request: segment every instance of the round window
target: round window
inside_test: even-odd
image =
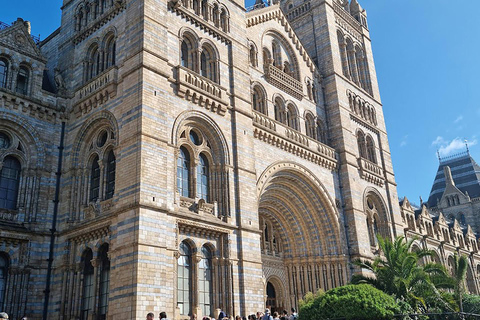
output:
[[[6,149],[10,146],[11,142],[9,136],[2,132],[0,132],[0,149]]]
[[[198,145],[202,144],[201,143],[200,139],[198,135],[195,131],[191,130],[190,133],[190,139],[194,144],[198,146]]]
[[[99,135],[97,139],[97,146],[101,148],[102,147],[104,146],[108,138],[108,134],[107,131],[103,130]]]

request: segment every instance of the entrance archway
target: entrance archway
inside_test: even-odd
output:
[[[262,259],[264,276],[268,281],[265,286],[267,307],[270,305],[281,311],[279,308],[289,309],[293,307],[298,308],[298,301],[304,297],[307,292],[315,292],[320,288],[326,290],[346,283],[347,264],[345,250],[342,244],[338,214],[327,191],[314,174],[299,165],[291,163],[281,163],[272,166],[265,171],[258,184],[259,200],[259,219],[262,235],[261,239]],[[277,281],[272,281],[273,277],[278,280],[281,285],[277,285]],[[279,300],[284,301],[281,306]]]
[[[277,311],[277,304],[276,293],[275,288],[271,282],[268,282],[266,288],[267,301],[266,302],[266,307],[267,309],[268,307],[273,315],[273,312]]]

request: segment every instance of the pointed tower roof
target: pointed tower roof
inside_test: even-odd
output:
[[[441,158],[437,172],[430,194],[428,201],[429,207],[437,207],[437,200],[441,199],[447,185],[454,186],[459,189],[462,193],[467,194],[472,198],[480,197],[480,167],[470,155],[468,151],[467,152],[447,158]],[[450,170],[444,168],[449,166]],[[446,171],[448,175],[444,175]]]

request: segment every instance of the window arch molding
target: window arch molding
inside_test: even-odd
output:
[[[280,122],[284,124],[286,124],[286,102],[282,95],[275,93],[272,98],[272,99],[274,106],[274,114],[275,120]]]
[[[189,188],[191,198],[200,199],[196,197],[198,185],[199,159],[200,154],[204,154],[208,164],[208,198],[206,202],[210,204],[217,202],[216,210],[213,214],[219,213],[218,217],[226,218],[229,208],[228,194],[223,186],[228,183],[228,166],[230,162],[230,153],[224,137],[217,124],[212,121],[209,117],[202,113],[194,111],[186,111],[178,117],[175,123],[172,134],[172,143],[176,146],[175,151],[175,160],[178,166],[179,153],[180,147],[185,147],[190,153],[191,158]],[[192,131],[198,135],[199,142],[195,144],[189,135]],[[177,181],[175,191],[180,193],[178,177],[178,170],[177,172]]]
[[[103,55],[102,64],[102,69],[104,70],[108,69],[116,64],[117,46],[117,32],[116,28],[112,27],[112,28],[108,29],[103,38],[101,45]]]
[[[10,85],[12,80],[12,66],[13,62],[10,56],[6,55],[2,53],[1,55],[0,53],[0,87],[3,88],[10,89]]]
[[[366,148],[366,158],[370,161],[376,164],[377,164],[376,148],[374,140],[370,134],[368,134],[365,136],[366,144],[365,142]]]
[[[194,31],[186,27],[182,27],[179,32],[179,58],[180,64],[184,67],[193,71],[198,72],[199,68],[198,62],[199,56],[198,52],[199,48],[199,43],[200,39]]]
[[[20,64],[16,73],[15,82],[15,92],[25,95],[30,95],[33,77],[33,70],[30,64],[25,62],[20,63]]]
[[[274,41],[279,45],[279,49],[283,49],[286,56],[282,56],[282,69],[283,71],[284,62],[287,61],[289,62],[290,70],[290,75],[294,78],[300,81],[301,77],[299,66],[299,60],[296,55],[296,50],[293,49],[293,46],[290,41],[277,31],[273,29],[269,29],[264,32],[262,36],[262,47],[267,48],[272,47],[272,41]],[[270,57],[271,59],[275,59],[273,52]],[[265,66],[265,60],[264,63]]]
[[[87,81],[95,77],[100,74],[101,66],[101,57],[102,53],[98,38],[95,38],[92,42],[88,47],[85,58],[85,73],[84,77],[86,82]]]
[[[384,237],[390,237],[391,235],[390,224],[389,226],[390,220],[387,207],[383,198],[375,188],[370,188],[370,187],[365,190],[363,200],[364,211],[368,219],[376,218],[377,225],[379,233]]]
[[[285,109],[286,113],[286,124],[291,128],[300,131],[299,124],[299,112],[297,107],[293,102],[289,101],[287,101]]]
[[[221,4],[219,8],[219,26],[223,32],[224,32],[228,33],[230,30],[230,14],[228,9],[225,5]]]
[[[200,68],[199,73],[203,76],[216,83],[220,84],[220,76],[219,78],[220,70],[220,61],[219,57],[220,57],[218,50],[215,45],[212,41],[206,38],[202,38],[199,42]]]
[[[268,108],[267,93],[265,89],[261,84],[257,82],[253,82],[251,85],[252,105],[252,109],[263,114],[268,115]]]

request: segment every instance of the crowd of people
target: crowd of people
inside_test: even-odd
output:
[[[292,307],[290,315],[285,309],[282,313],[276,312],[271,313],[269,309],[266,309],[265,312],[258,311],[256,314],[252,314],[247,316],[242,316],[238,315],[234,318],[232,315],[228,316],[224,311],[220,311],[217,319],[205,316],[200,320],[297,320],[298,316],[295,309]],[[162,312],[158,315],[160,320],[168,320],[166,312]],[[146,319],[147,320],[155,320],[155,316],[154,313],[148,313]],[[190,320],[199,320],[196,314],[190,314]]]

